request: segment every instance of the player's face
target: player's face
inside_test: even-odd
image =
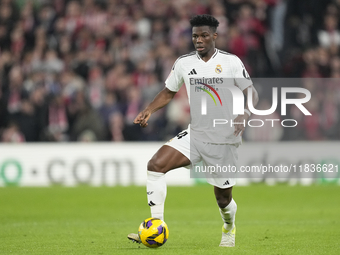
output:
[[[217,37],[217,33],[213,33],[213,31],[208,27],[210,26],[200,26],[198,27],[193,27],[192,30],[192,40],[195,48],[200,56],[212,55],[215,49],[215,41]]]

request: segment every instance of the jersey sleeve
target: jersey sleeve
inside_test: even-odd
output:
[[[183,76],[182,76],[180,59],[177,59],[173,66],[171,71],[165,82],[165,86],[171,91],[176,92],[180,89],[184,82]]]
[[[242,91],[253,84],[253,83],[248,73],[241,60],[237,57],[236,56],[235,65],[234,77],[235,83]]]

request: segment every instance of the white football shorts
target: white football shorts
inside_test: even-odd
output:
[[[197,175],[198,179],[199,178],[205,177],[208,183],[219,188],[223,189],[231,187],[235,185],[235,178],[228,178],[228,173],[220,171],[206,171],[208,168],[208,166],[219,166],[220,168],[224,166],[230,166],[238,169],[238,158],[237,149],[238,145],[228,144],[215,144],[203,142],[192,138],[192,144],[190,144],[190,135],[189,128],[181,132],[176,136],[164,144],[172,147],[183,154],[185,156],[191,161],[191,166],[195,167],[190,171],[195,171],[201,168],[195,168],[196,165],[201,167],[202,172]],[[190,165],[186,167],[186,168],[190,168]]]

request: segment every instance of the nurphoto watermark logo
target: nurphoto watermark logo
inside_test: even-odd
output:
[[[338,182],[340,171],[339,156],[335,147],[340,145],[322,141],[326,145],[314,146],[300,141],[316,134],[317,128],[322,129],[327,124],[326,105],[336,104],[339,95],[336,90],[331,90],[339,85],[339,79],[291,78],[258,78],[252,79],[220,78],[216,77],[189,77],[190,91],[189,97],[190,107],[190,157],[192,161],[190,175],[193,178],[221,179],[222,184],[229,178],[238,178],[258,181],[269,180],[297,182],[298,179],[304,181],[322,178]],[[259,95],[259,101],[255,105],[254,87]],[[250,114],[249,119],[238,117],[241,115]],[[245,133],[236,133],[243,125]],[[333,116],[337,114],[336,108],[334,108]],[[245,141],[244,145],[240,146]]]
[[[233,115],[243,115],[245,111],[245,97],[241,89],[235,85],[231,84],[230,79],[216,78],[198,78],[190,80],[190,84],[195,86],[194,92],[198,92],[201,91],[206,93],[201,94],[201,115],[208,115],[208,100],[213,100],[215,106],[222,107],[226,107],[226,103],[231,99],[232,103],[231,107]],[[269,109],[255,109],[253,101],[253,90],[251,86],[247,88],[246,98],[249,111],[253,114],[260,116],[268,116],[274,113],[277,109],[280,102],[281,116],[287,116],[287,105],[295,105],[305,116],[312,115],[310,111],[303,105],[308,102],[311,100],[311,94],[308,89],[300,87],[280,87],[280,101],[279,100],[279,87],[270,87],[271,91],[271,98],[272,104]],[[223,125],[227,124],[231,126],[235,124],[241,124],[245,126],[258,128],[264,126],[266,122],[271,124],[273,128],[275,122],[280,122],[283,127],[295,127],[298,125],[298,121],[292,118],[286,119],[269,118],[267,119],[259,119],[253,118],[246,121],[236,123],[233,119],[219,118],[212,118],[212,126]],[[223,108],[216,108],[211,111],[218,111]],[[212,85],[207,83],[212,82]],[[219,104],[218,104],[216,99],[218,99]],[[206,98],[208,94],[210,97]],[[224,98],[220,93],[224,95]]]

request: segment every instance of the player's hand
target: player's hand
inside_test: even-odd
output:
[[[234,134],[237,138],[238,135],[242,136],[243,132],[244,132],[246,123],[249,116],[245,113],[244,115],[239,115],[234,119],[233,123],[240,123],[238,124],[234,124],[235,130],[234,129]]]
[[[151,112],[148,110],[144,110],[138,114],[134,121],[134,124],[138,124],[142,127],[145,128],[148,124],[147,122],[151,115]]]

